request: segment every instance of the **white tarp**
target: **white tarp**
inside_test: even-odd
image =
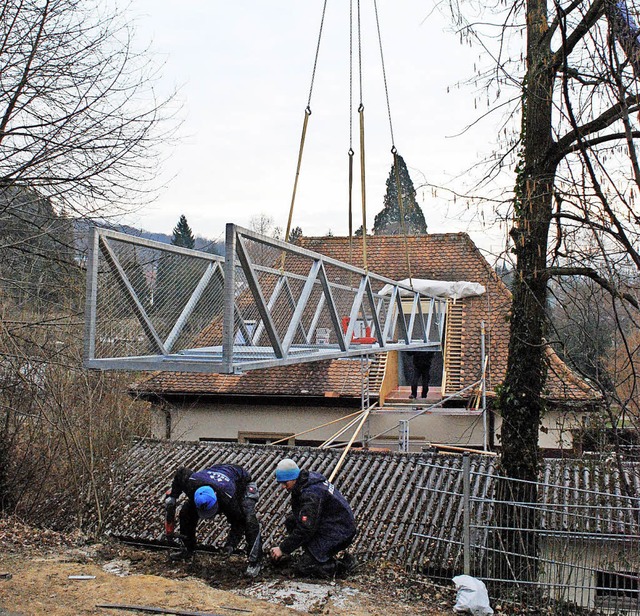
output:
[[[471,296],[478,296],[484,294],[486,290],[482,284],[465,281],[447,281],[418,279],[414,278],[398,281],[401,285],[413,288],[416,291],[435,298],[445,298],[458,299]],[[382,295],[389,295],[393,287],[387,284],[378,292]],[[401,296],[409,296],[410,292],[400,289]]]

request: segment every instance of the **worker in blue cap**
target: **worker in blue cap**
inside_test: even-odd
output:
[[[276,561],[302,547],[303,554],[294,562],[294,568],[300,575],[325,578],[352,570],[355,564],[355,558],[346,552],[339,560],[335,556],[350,546],[356,535],[357,530],[353,513],[349,504],[340,492],[324,476],[319,473],[299,468],[294,460],[287,458],[279,462],[275,471],[276,481],[290,493],[292,513],[284,520],[288,533],[278,546],[271,548],[271,557]]]
[[[200,519],[209,519],[220,513],[224,514],[230,525],[230,531],[222,550],[228,555],[232,554],[244,536],[246,540],[246,551],[248,558],[247,576],[256,577],[261,570],[262,543],[259,523],[255,511],[259,493],[256,485],[247,471],[241,466],[224,464],[220,464],[195,472],[185,467],[180,467],[174,476],[171,487],[166,493],[165,505],[166,509],[165,530],[167,538],[173,538],[175,530],[175,517],[177,500],[183,492],[187,498],[179,512],[180,534],[185,547],[177,556],[183,558],[188,558],[192,555],[196,545],[196,527]]]

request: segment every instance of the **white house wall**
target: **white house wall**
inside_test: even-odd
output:
[[[267,434],[280,435],[296,434],[339,419],[359,410],[352,408],[330,408],[314,407],[311,414],[309,407],[277,406],[222,405],[204,404],[195,407],[167,407],[171,415],[171,440],[191,441],[215,439],[236,441],[241,435],[252,434],[258,436]],[[429,443],[481,447],[483,442],[483,424],[481,415],[423,415],[409,422],[410,447],[411,451],[419,451]],[[369,434],[373,436],[389,430],[385,435],[373,442],[372,446],[397,448],[399,419],[408,419],[412,413],[375,413],[370,419]],[[348,423],[348,419],[317,429],[298,438],[303,441],[324,442]],[[166,433],[166,418],[164,409],[157,407],[153,411],[152,433],[155,438],[164,438]],[[352,433],[350,429],[340,440],[348,440]]]
[[[573,448],[573,433],[570,431],[579,427],[581,422],[580,418],[575,416],[571,413],[558,411],[549,411],[542,417],[541,428],[539,431],[539,445],[541,449],[571,451]],[[495,420],[496,435],[501,433],[502,419],[497,413]]]
[[[586,538],[582,541],[548,538],[541,543],[540,562],[540,582],[553,588],[552,595],[555,600],[573,603],[579,606],[591,609],[605,606],[597,603],[596,592],[596,570],[613,572],[640,572],[640,563],[637,550],[630,550],[629,545],[622,542],[591,539]],[[621,613],[613,608],[612,612]]]
[[[358,411],[353,408],[331,408],[300,406],[258,406],[246,404],[230,404],[220,405],[200,403],[196,406],[167,407],[171,415],[171,440],[197,441],[202,440],[213,440],[238,441],[242,435],[289,435],[296,434],[339,419]],[[482,448],[484,440],[482,415],[445,414],[440,411],[413,418],[409,423],[410,451],[418,451],[430,444],[438,444]],[[574,445],[570,427],[576,427],[580,421],[576,418],[568,419],[566,415],[553,410],[544,416],[539,436],[541,449],[570,451]],[[416,411],[404,412],[375,412],[370,419],[369,434],[373,436],[386,432],[371,445],[396,449],[398,439],[398,424],[400,420],[410,418]],[[300,440],[321,443],[328,439],[349,421],[344,420],[301,436]],[[154,407],[152,423],[152,436],[163,439],[166,435],[166,410],[160,407]],[[498,446],[502,418],[495,416],[496,442]],[[347,440],[352,435],[349,430],[340,440]]]

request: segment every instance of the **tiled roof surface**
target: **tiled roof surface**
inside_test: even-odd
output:
[[[361,397],[361,364],[359,359],[340,359],[297,364],[251,371],[238,375],[191,373],[159,372],[133,386],[134,390],[139,393],[189,394],[252,395],[308,396],[315,397],[331,393],[349,397]]]
[[[461,373],[462,388],[472,384],[481,377],[481,322],[485,323],[486,347],[488,354],[487,380],[489,390],[493,390],[505,377],[509,338],[508,314],[511,303],[510,292],[466,233],[411,236],[406,239],[413,278],[453,281],[463,280],[483,284],[486,289],[485,295],[458,300],[463,307]],[[360,396],[359,363],[331,360],[321,362],[251,371],[239,376],[210,374],[160,373],[137,385],[136,390],[172,393],[187,393],[293,395],[308,389],[310,395],[323,395],[327,391],[334,391],[344,396]],[[404,236],[367,236],[368,270],[393,280],[400,280],[408,277]],[[547,384],[547,398],[554,400],[588,401],[597,398],[596,393],[582,380],[575,376],[555,354],[550,353],[551,367]],[[353,238],[351,248],[347,237],[303,237],[298,241],[301,247],[362,268],[362,238]],[[219,338],[219,324],[215,324],[201,342],[208,344]],[[287,259],[287,269],[295,272],[296,262],[294,257]],[[353,383],[346,382],[353,377]]]
[[[460,458],[431,452],[420,454],[350,451],[334,482],[351,504],[360,529],[352,549],[363,559],[381,557],[410,566],[424,566],[431,562],[447,562],[461,567],[462,557],[460,542],[438,541],[436,547],[415,536],[416,532],[448,539],[452,534],[459,538],[463,513],[458,500],[448,497],[446,490],[461,491]],[[242,445],[208,442],[190,443],[170,441],[141,440],[122,459],[114,490],[113,506],[106,516],[105,532],[123,540],[161,543],[164,530],[163,521],[162,498],[177,468],[182,465],[198,470],[216,463],[240,464],[250,472],[260,491],[257,513],[261,523],[263,540],[266,548],[277,544],[284,531],[283,520],[290,507],[288,495],[274,480],[275,467],[282,457],[292,457],[302,467],[330,476],[343,452],[337,450],[257,445]],[[220,547],[229,528],[221,515],[198,526],[198,541],[206,547]],[[493,458],[473,455],[472,468],[486,473]],[[483,486],[488,482],[482,474],[478,480]]]

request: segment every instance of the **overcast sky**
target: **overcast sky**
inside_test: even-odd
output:
[[[161,172],[166,185],[154,203],[126,221],[150,231],[169,233],[183,213],[196,235],[222,240],[226,221],[249,227],[251,218],[262,213],[272,216],[277,226],[285,229],[291,200],[303,118],[308,97],[323,0],[134,0],[130,9],[140,42],[149,41],[158,59],[164,62],[159,88],[166,92],[178,86],[182,121],[179,138]],[[460,175],[492,147],[492,130],[489,124],[455,137],[477,117],[472,90],[455,86],[471,75],[478,51],[461,44],[431,0],[377,0],[395,144],[408,165],[415,187],[428,183],[460,188]],[[312,99],[310,118],[292,225],[301,227],[305,235],[346,235],[348,230],[349,68],[349,1],[333,0],[328,3]],[[362,7],[363,100],[366,123],[367,228],[372,229],[374,216],[382,207],[386,179],[392,163],[391,141],[372,1],[364,1]],[[487,231],[443,191],[435,199],[431,190],[420,190],[418,198],[431,232],[468,231],[481,247],[497,252],[501,246],[500,233]],[[359,184],[359,167],[354,188],[354,229],[362,223]],[[354,117],[353,147],[359,160],[359,138],[356,113]],[[356,109],[360,99],[357,74],[354,83],[354,101]]]

